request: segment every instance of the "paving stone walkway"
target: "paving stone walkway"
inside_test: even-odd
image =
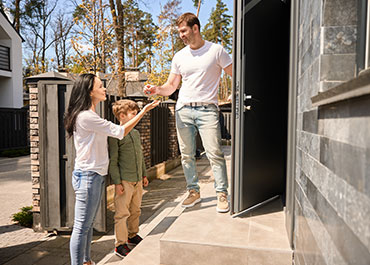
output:
[[[69,245],[70,233],[65,232],[56,236],[52,234],[36,233],[31,229],[12,224],[9,218],[0,225],[0,264],[12,265],[19,264],[25,265],[30,264],[40,265],[43,264],[70,264],[69,249]],[[168,173],[150,182],[149,186],[145,190],[143,197],[142,208],[142,214],[140,220],[140,225],[143,225],[159,209],[167,203],[173,201],[180,196],[184,195],[186,191],[186,184],[181,165]],[[114,246],[113,225],[113,221],[114,209],[113,205],[108,205],[107,224],[108,231],[106,234],[100,233],[94,233],[92,249],[92,260],[98,262],[112,252]],[[31,177],[27,175],[27,168],[29,168],[29,160],[26,158],[15,163],[19,166],[5,166],[13,160],[0,161],[0,175],[6,171],[8,175],[3,179],[7,179],[9,184],[7,188],[13,186],[17,189],[18,184],[12,182],[10,174],[13,170],[18,171],[23,167],[23,173],[18,172],[24,176],[26,184],[31,189]],[[209,166],[209,161],[204,158],[197,161],[198,169],[198,173],[206,170]],[[11,201],[16,198],[17,194],[7,194],[7,200]],[[28,200],[22,200],[21,207],[29,205]],[[199,179],[203,181],[209,178],[209,176],[203,176]],[[28,187],[22,192],[30,195],[32,191],[27,191]],[[1,183],[1,189],[3,189],[3,183]],[[3,204],[0,209],[3,210]]]

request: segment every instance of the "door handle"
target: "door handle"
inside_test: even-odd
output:
[[[244,94],[244,112],[249,111],[253,108],[252,107],[250,103],[250,102],[252,99],[252,95],[248,95]]]

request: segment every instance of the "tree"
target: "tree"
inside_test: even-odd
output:
[[[117,67],[116,71],[118,75],[118,94],[122,96],[126,96],[126,84],[124,68],[125,67],[124,44],[124,19],[123,6],[121,0],[109,0],[110,7],[113,21],[115,35],[117,52]]]
[[[202,1],[200,0],[193,0],[194,6],[195,8],[196,6],[197,10],[196,16],[199,17],[200,7],[202,3]]]
[[[124,40],[125,44],[126,52],[128,59],[129,59],[128,64],[133,67],[139,67],[144,62],[147,57],[152,55],[151,50],[153,46],[156,28],[157,28],[154,23],[151,14],[150,14],[139,9],[138,4],[136,0],[126,0],[123,5],[125,12],[124,16],[125,34]]]
[[[20,32],[20,21],[23,14],[21,10],[21,2],[20,0],[16,0],[10,1],[7,3],[5,2],[4,4],[2,0],[0,0],[0,9],[4,10],[6,4],[7,6],[7,8],[12,16],[13,16],[13,25],[17,32]]]
[[[94,0],[90,1],[86,0],[82,0],[80,4],[75,1],[74,0],[75,8],[73,15],[75,26],[74,34],[71,40],[72,42],[72,46],[76,53],[74,57],[76,63],[82,66],[85,71],[102,72],[106,72],[108,67],[113,67],[114,61],[114,57],[112,43],[112,35],[113,27],[111,21],[107,18],[108,6],[101,1],[103,0]]]
[[[185,47],[184,43],[179,37],[176,24],[176,20],[180,15],[180,8],[181,0],[169,0],[163,7],[159,16],[158,19],[163,31],[166,31],[169,37],[170,43],[170,50],[165,52],[166,60],[171,61],[177,51],[178,51]]]
[[[49,26],[52,18],[52,14],[56,8],[57,2],[51,3],[47,0],[26,0],[24,8],[24,16],[23,16],[25,24],[24,31],[27,31],[23,35],[26,39],[26,45],[31,51],[30,58],[26,58],[26,62],[31,69],[32,74],[42,73],[46,72],[48,68],[48,64],[46,56],[46,52],[55,41],[55,39],[50,37]]]
[[[231,16],[227,14],[228,10],[225,4],[221,0],[217,0],[216,9],[213,8],[208,22],[205,26],[202,33],[205,39],[215,43],[221,44],[227,51],[231,52],[232,40],[232,33],[231,20]],[[231,85],[231,81],[230,77],[225,74],[223,74],[219,88],[219,99],[222,100],[227,99]]]
[[[231,51],[232,32],[231,21],[231,16],[225,13],[228,12],[228,8],[226,6],[221,0],[217,0],[216,9],[213,8],[208,22],[204,27],[203,34],[204,38],[215,43],[219,43],[224,46],[226,50]]]
[[[68,55],[72,45],[69,44],[70,38],[70,34],[74,24],[72,20],[67,17],[63,13],[59,12],[53,24],[53,31],[55,40],[54,47],[55,52],[57,69],[66,69],[69,61]]]

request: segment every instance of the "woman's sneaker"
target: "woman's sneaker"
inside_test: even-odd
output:
[[[124,245],[121,245],[115,248],[114,253],[118,256],[122,258],[123,258],[128,255],[128,254],[130,251],[130,249],[127,244],[122,244]]]
[[[132,247],[134,247],[142,241],[142,238],[138,235],[137,235],[132,238],[128,238],[127,244]]]

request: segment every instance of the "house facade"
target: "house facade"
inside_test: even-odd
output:
[[[0,9],[0,108],[21,108],[23,105],[23,93],[22,70],[22,38],[14,28],[10,22],[6,14]]]
[[[237,176],[233,184],[233,212],[239,214],[260,203],[264,203],[278,193],[285,203],[286,228],[291,246],[294,251],[294,264],[304,265],[319,264],[370,264],[370,77],[369,60],[370,38],[369,0],[299,0],[295,1],[271,0],[235,0],[234,73],[235,104],[234,108],[235,128],[233,173]],[[253,193],[256,183],[261,187],[258,192]],[[279,142],[283,142],[287,149],[280,147]]]

